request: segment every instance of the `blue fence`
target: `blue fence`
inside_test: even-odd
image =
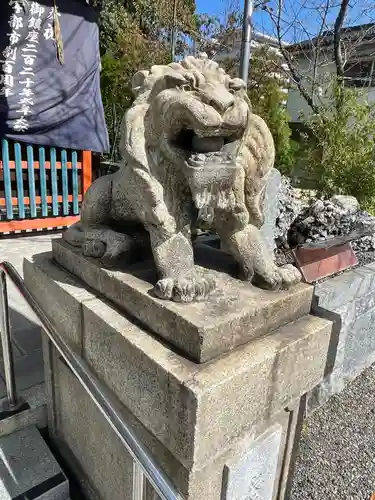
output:
[[[34,230],[54,227],[67,226],[78,220],[80,205],[84,194],[92,182],[91,152],[60,149],[52,147],[34,146],[1,139],[0,169],[0,233],[21,230]]]

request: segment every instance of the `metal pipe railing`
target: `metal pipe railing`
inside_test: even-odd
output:
[[[4,365],[8,400],[9,406],[17,405],[18,401],[16,390],[12,348],[10,337],[9,313],[6,280],[6,275],[9,277],[36,315],[48,336],[65,361],[68,366],[97,406],[109,424],[119,437],[138,466],[138,470],[142,471],[162,500],[184,500],[184,498],[178,491],[170,479],[159,466],[150,452],[137,437],[133,429],[125,421],[122,415],[121,406],[108,389],[91,371],[82,358],[74,352],[54,327],[41,307],[35,300],[17,271],[8,261],[0,263],[1,310],[2,325],[1,334],[3,349]],[[143,489],[139,484],[139,476],[136,481],[138,491]],[[138,494],[133,491],[133,498],[141,498]]]
[[[15,379],[14,362],[11,340],[11,334],[8,299],[6,276],[5,272],[1,267],[0,272],[0,296],[1,318],[1,340],[3,356],[4,368],[7,396],[8,409],[12,410],[18,407],[18,402]]]

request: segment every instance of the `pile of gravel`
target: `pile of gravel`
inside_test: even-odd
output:
[[[288,240],[292,246],[318,241],[322,241],[339,236],[345,236],[355,231],[365,233],[375,227],[375,218],[369,215],[367,212],[361,211],[357,200],[353,197],[347,196],[335,196],[328,200],[319,199],[313,202],[295,219],[290,228]],[[365,240],[360,243],[358,248],[364,251],[373,250],[374,240],[372,236],[367,236]]]
[[[279,214],[276,221],[275,234],[276,248],[275,252],[276,260],[279,265],[290,263],[291,257],[285,250],[308,243],[328,240],[337,237],[350,235],[354,232],[366,235],[352,241],[352,246],[358,258],[360,265],[375,261],[375,217],[361,210],[356,198],[349,196],[337,195],[328,200],[314,198],[306,201],[302,198],[299,190],[293,188],[289,180],[283,176],[279,196]],[[369,235],[369,231],[374,233]]]
[[[281,182],[279,193],[279,212],[276,220],[275,237],[276,243],[278,247],[285,246],[291,226],[304,209],[305,210],[307,206],[298,194],[297,190],[293,188],[289,179],[283,176]]]

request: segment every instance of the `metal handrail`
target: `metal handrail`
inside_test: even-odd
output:
[[[178,491],[170,479],[159,466],[151,453],[141,442],[132,428],[125,422],[121,412],[121,406],[108,389],[90,370],[88,366],[79,355],[77,355],[60,335],[43,310],[33,297],[23,280],[12,264],[3,261],[0,265],[0,285],[1,289],[0,298],[2,310],[1,318],[1,335],[8,402],[9,408],[16,408],[19,402],[16,391],[9,317],[9,311],[6,280],[6,275],[9,277],[36,315],[46,333],[73,373],[80,382],[122,442],[139,467],[139,472],[143,472],[162,500],[184,500],[184,498]],[[143,498],[139,495],[133,495],[133,498]]]

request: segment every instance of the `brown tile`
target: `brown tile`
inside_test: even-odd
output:
[[[337,272],[345,270],[358,264],[357,258],[352,249],[350,243],[345,243],[347,244],[328,248],[316,249],[298,248],[294,250],[294,254],[298,266],[304,278],[307,283],[312,283],[320,279],[336,274]]]

